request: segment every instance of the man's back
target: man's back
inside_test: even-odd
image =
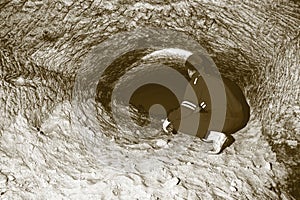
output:
[[[194,74],[191,78],[190,85],[192,86],[187,88],[186,94],[184,100],[199,107],[199,104],[204,103],[206,107],[198,112],[191,107],[183,105],[176,110],[170,113],[168,117],[177,131],[183,132],[203,138],[206,134],[210,130],[223,132],[227,134],[231,134],[245,127],[249,119],[250,113],[250,108],[240,88],[235,83],[224,77],[220,80],[215,77],[209,76],[204,78],[198,74]],[[225,96],[218,99],[210,99],[213,97],[212,92],[221,93],[222,88]],[[212,113],[218,117],[212,119]],[[197,131],[197,134],[192,132]],[[211,90],[217,90],[215,91],[209,91]],[[194,129],[196,125],[197,129]]]

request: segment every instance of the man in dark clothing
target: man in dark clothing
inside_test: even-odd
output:
[[[213,150],[208,153],[217,154],[223,150],[224,146],[228,139],[228,135],[232,134],[246,126],[250,115],[250,108],[240,88],[234,83],[228,79],[221,77],[219,78],[213,75],[208,74],[203,70],[201,74],[190,65],[187,65],[189,77],[191,78],[190,83],[190,87],[186,92],[184,99],[179,108],[169,113],[167,118],[163,124],[163,130],[166,132],[181,132],[197,136],[206,142],[213,142]],[[195,97],[191,97],[192,92]],[[214,97],[213,93],[217,94]]]

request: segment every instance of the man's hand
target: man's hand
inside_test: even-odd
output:
[[[165,119],[163,123],[163,128],[164,132],[168,133],[172,133],[175,134],[176,132],[172,123],[167,119]]]

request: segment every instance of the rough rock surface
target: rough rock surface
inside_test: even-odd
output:
[[[0,2],[0,105],[1,166],[0,173],[1,195],[11,198],[33,198],[38,196],[52,198],[56,197],[74,198],[81,194],[91,195],[115,195],[126,200],[126,195],[153,198],[176,198],[177,194],[186,195],[181,197],[189,198],[223,196],[224,199],[231,198],[271,197],[275,199],[287,195],[284,191],[288,191],[298,198],[299,172],[299,150],[300,86],[299,74],[300,46],[299,32],[300,20],[300,6],[298,2],[286,0],[270,1],[247,0],[243,1],[208,1],[204,0],[194,1],[101,1],[95,0],[75,1],[69,0],[53,1],[5,0]],[[157,178],[151,174],[146,176],[141,172],[119,172],[96,164],[92,155],[84,151],[74,135],[72,129],[61,130],[57,125],[64,122],[60,115],[55,121],[52,112],[61,102],[69,101],[76,72],[90,50],[108,37],[117,32],[135,29],[137,27],[158,27],[181,31],[192,37],[208,50],[223,75],[235,81],[241,86],[250,102],[254,121],[259,120],[258,124],[251,122],[247,128],[236,135],[236,143],[219,157],[208,157],[201,153],[201,146],[187,152],[187,164],[191,159],[194,164],[184,165],[182,160],[178,159],[176,164],[167,166],[167,172],[155,171]],[[36,130],[51,121],[54,129],[44,134],[37,134]],[[244,173],[243,168],[257,158],[262,162],[257,169],[250,166],[249,173]],[[226,163],[232,160],[239,164],[236,168]],[[163,186],[177,188],[172,190],[159,190]],[[253,142],[254,149],[250,150],[249,142]],[[266,190],[263,176],[268,181]],[[283,183],[282,190],[275,186]],[[187,189],[194,188],[189,195]],[[147,176],[156,180],[147,180]],[[218,173],[223,168],[224,174]],[[110,142],[107,147],[113,148]],[[211,166],[212,174],[208,173]],[[68,107],[63,111],[68,112]]]
[[[203,152],[208,148],[198,139],[183,134],[175,136],[172,141],[166,141],[167,146],[156,148],[149,147],[147,143],[141,143],[124,148],[117,145],[110,138],[103,138],[97,153],[92,153],[88,151],[80,137],[80,132],[89,131],[85,128],[79,129],[70,123],[70,114],[65,110],[72,110],[68,102],[57,106],[51,115],[41,126],[42,132],[31,129],[25,118],[18,116],[15,123],[3,131],[1,139],[1,158],[0,162],[1,168],[0,185],[1,199],[114,199],[263,199],[289,199],[289,194],[282,190],[280,184],[287,174],[283,164],[276,162],[276,155],[262,135],[259,122],[252,121],[250,125],[236,135],[236,142],[219,156],[209,155]],[[180,148],[187,148],[181,152]],[[163,140],[157,138],[157,142]]]

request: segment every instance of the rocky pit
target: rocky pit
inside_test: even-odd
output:
[[[0,199],[200,199],[299,199],[299,156],[300,82],[299,78],[300,42],[299,36],[300,16],[300,4],[295,1],[282,0],[276,1],[204,1],[116,1],[30,1],[26,0],[16,1],[5,0],[0,3],[0,67],[1,118],[0,123]],[[207,146],[198,139],[182,134],[172,136],[164,135],[147,140],[133,141],[121,143],[117,135],[122,133],[114,132],[106,125],[107,131],[97,132],[76,119],[72,102],[74,95],[73,90],[77,74],[92,50],[104,41],[117,33],[134,30],[138,28],[161,28],[180,32],[190,37],[206,49],[222,74],[234,81],[243,89],[251,107],[251,118],[246,128],[233,135],[236,141],[220,155],[212,156],[205,153]],[[94,113],[85,113],[88,121]],[[84,135],[89,135],[89,140],[83,139]]]

